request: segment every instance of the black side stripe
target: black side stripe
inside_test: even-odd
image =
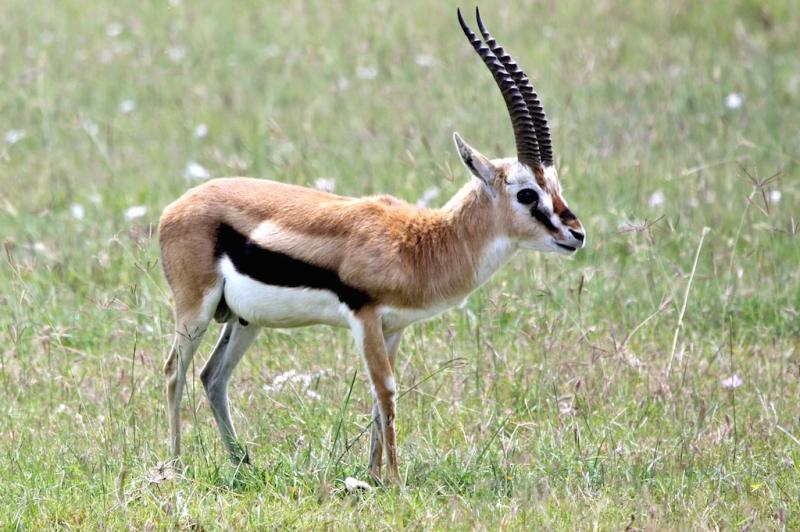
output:
[[[332,292],[352,310],[356,311],[372,301],[370,296],[366,293],[343,283],[337,272],[313,265],[285,254],[266,249],[253,242],[228,224],[221,223],[217,231],[215,247],[215,257],[228,256],[238,272],[265,284],[284,287],[295,287],[327,290]]]

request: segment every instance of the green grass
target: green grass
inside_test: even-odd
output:
[[[362,367],[346,332],[322,327],[264,333],[237,370],[232,386],[233,416],[256,467],[238,470],[227,463],[197,376],[214,336],[205,340],[184,405],[185,470],[176,478],[159,478],[158,464],[168,458],[162,366],[173,326],[168,292],[158,263],[155,227],[161,209],[191,185],[182,175],[193,160],[215,176],[244,174],[310,185],[320,177],[335,179],[338,193],[357,195],[388,192],[413,202],[432,186],[440,188],[439,205],[467,179],[451,143],[452,130],[492,157],[512,154],[511,133],[498,91],[459,31],[451,2],[188,2],[30,2],[6,0],[0,22],[0,233],[3,245],[0,276],[0,524],[5,528],[233,528],[250,527],[345,528],[733,529],[800,528],[800,236],[800,56],[797,52],[800,6],[790,0],[710,2],[516,2],[482,3],[487,23],[536,82],[551,118],[566,198],[587,227],[589,245],[573,259],[522,253],[470,299],[467,307],[408,330],[399,356],[399,435],[404,491],[380,488],[358,498],[343,492],[344,477],[365,478],[370,397]],[[268,389],[278,375],[292,370],[315,375],[310,384]],[[124,211],[135,204],[147,207],[145,216],[126,221]],[[704,226],[708,228],[693,279],[690,275]],[[740,109],[724,105],[731,92],[744,97]],[[735,373],[743,385],[730,391],[721,382]],[[207,137],[195,135],[198,124],[207,124]],[[682,326],[678,319],[691,280]],[[650,206],[657,191],[664,203]]]

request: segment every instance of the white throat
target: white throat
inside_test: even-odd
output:
[[[518,244],[505,236],[497,236],[489,241],[483,248],[476,273],[476,278],[477,286],[481,285],[503,265],[510,260],[518,248]]]

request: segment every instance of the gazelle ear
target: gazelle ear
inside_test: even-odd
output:
[[[462,161],[472,174],[479,179],[491,190],[496,174],[496,170],[489,159],[484,156],[465,142],[457,132],[452,135]]]

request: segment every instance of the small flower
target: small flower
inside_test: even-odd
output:
[[[658,207],[664,204],[665,200],[664,194],[660,190],[656,191],[649,197],[648,202],[649,207],[654,208]]]
[[[779,190],[772,190],[769,195],[769,199],[771,203],[777,203],[781,200],[782,194]]]
[[[128,208],[124,213],[124,218],[129,221],[131,221],[143,217],[147,212],[147,207],[142,205],[136,205]]]
[[[122,24],[116,22],[112,22],[107,25],[105,29],[106,29],[106,36],[113,38],[119,36],[122,32],[124,28]]]
[[[21,130],[12,129],[7,131],[4,138],[6,142],[10,145],[15,144],[21,140],[26,136],[25,132]]]
[[[313,184],[314,188],[330,193],[334,192],[335,188],[335,179],[320,177],[315,180]]]
[[[738,375],[734,374],[732,376],[722,380],[720,385],[725,389],[733,389],[737,388],[743,384],[743,380]]]
[[[167,49],[166,53],[170,60],[177,63],[181,61],[185,58],[186,54],[186,48],[182,46],[174,46]]]
[[[310,399],[319,400],[321,399],[321,395],[315,391],[310,389],[306,389],[306,394]]]
[[[371,486],[365,482],[351,477],[346,477],[344,483],[346,491],[350,492],[365,491],[371,491]]]
[[[275,44],[268,44],[263,49],[263,53],[265,57],[272,58],[277,57],[280,53],[280,47]]]
[[[204,138],[207,136],[208,132],[208,126],[204,123],[199,123],[195,128],[194,133],[196,138]]]
[[[440,189],[435,186],[424,191],[420,199],[416,203],[417,207],[423,208],[427,207],[431,201],[438,197],[440,193]]]
[[[436,65],[439,61],[433,56],[428,54],[420,53],[415,58],[415,63],[419,66],[425,68],[430,68]]]
[[[743,96],[737,93],[731,93],[726,96],[725,101],[725,106],[729,109],[733,110],[738,109],[742,107],[744,101]]]
[[[119,106],[120,112],[124,114],[128,114],[135,110],[136,106],[136,102],[131,99],[126,99],[121,102]]]
[[[356,70],[356,76],[361,79],[368,80],[373,80],[377,78],[378,72],[375,67],[367,66],[359,66]]]
[[[94,122],[90,119],[85,117],[81,117],[81,124],[84,130],[89,136],[94,137],[98,134],[99,130],[99,126]]]
[[[70,206],[70,212],[73,218],[80,220],[84,219],[85,215],[85,210],[83,206],[79,203],[75,203]]]
[[[145,479],[152,484],[160,484],[166,481],[170,481],[178,478],[178,474],[174,466],[171,462],[159,462],[156,466],[145,473]]]
[[[184,176],[185,180],[199,180],[208,179],[210,175],[209,171],[204,167],[198,163],[194,161],[189,161],[185,169]]]

